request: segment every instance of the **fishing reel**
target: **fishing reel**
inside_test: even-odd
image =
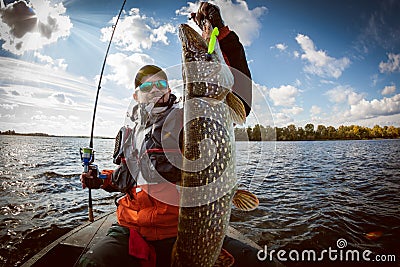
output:
[[[86,174],[89,170],[89,166],[94,162],[94,152],[93,148],[87,147],[83,147],[85,148],[80,148],[80,154],[82,165],[84,167],[84,171]]]
[[[84,168],[84,172],[86,173],[90,170],[92,170],[93,177],[96,177],[102,179],[106,179],[108,175],[104,175],[99,172],[98,167],[96,164],[93,164],[94,160],[94,149],[89,147],[83,147],[85,148],[80,148],[80,154],[82,165]]]

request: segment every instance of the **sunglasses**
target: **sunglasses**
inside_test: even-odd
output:
[[[166,89],[168,88],[168,84],[166,80],[157,80],[159,81],[149,82],[145,82],[140,85],[139,88],[141,92],[150,92],[152,90],[153,86],[157,86],[155,87],[160,90]]]

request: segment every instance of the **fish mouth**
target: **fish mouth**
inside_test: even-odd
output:
[[[190,51],[202,50],[206,51],[207,49],[207,44],[205,40],[201,37],[199,33],[194,30],[193,28],[186,24],[180,24],[179,27],[179,37],[181,41],[183,49],[184,50],[192,50]]]
[[[233,77],[230,71],[227,67],[223,68],[219,57],[214,53],[208,57],[208,45],[205,39],[197,32],[193,28],[186,24],[181,24],[179,27],[179,35],[182,45],[182,58],[183,64],[182,73],[187,89],[186,91],[190,97],[207,97],[219,100],[223,100],[230,90],[231,86],[233,83]]]

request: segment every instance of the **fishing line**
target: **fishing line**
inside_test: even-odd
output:
[[[116,27],[123,9],[126,2],[126,0],[124,0],[124,1],[118,15],[117,19],[115,23],[112,27],[113,28],[109,43],[106,52],[105,56],[100,75],[96,96],[94,107],[92,122],[91,129],[91,133],[89,145],[87,152],[91,154],[85,162],[83,159],[85,168],[91,164],[94,160],[93,140],[94,128],[95,119],[99,94],[100,88],[101,90],[101,85],[102,77],[104,72],[106,61],[109,51]],[[93,221],[94,220],[93,216],[93,212],[92,197],[91,190],[89,187],[88,205],[89,205],[88,209],[89,221]],[[81,151],[81,156],[83,155]]]

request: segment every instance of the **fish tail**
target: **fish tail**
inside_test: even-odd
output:
[[[237,97],[234,93],[230,92],[226,97],[226,102],[227,104],[230,108],[230,112],[233,122],[240,125],[244,124],[246,120],[246,112],[243,103],[238,96]]]

